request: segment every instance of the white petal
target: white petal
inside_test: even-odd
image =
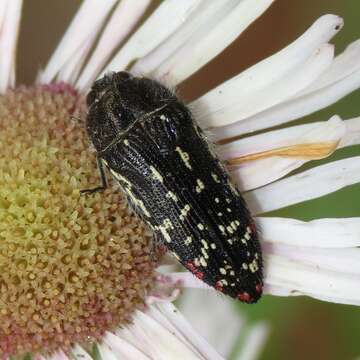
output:
[[[117,331],[116,335],[124,339],[132,344],[152,359],[198,359],[222,359],[210,345],[196,333],[171,303],[159,304],[150,306],[146,313],[138,311],[134,315],[132,324]]]
[[[324,248],[316,248],[287,245],[276,243],[270,243],[264,242],[262,245],[263,252],[268,255],[274,255],[285,258],[292,262],[308,266],[314,266],[322,270],[328,270],[339,274],[360,275],[360,249],[356,248],[334,248],[330,249]]]
[[[320,143],[329,144],[329,153],[324,155],[330,155],[332,144],[335,149],[336,143],[341,142],[343,147],[348,143],[355,140],[355,135],[350,135],[355,132],[355,124],[347,122],[343,122],[338,116],[334,116],[328,121],[290,127],[284,129],[267,132],[259,135],[247,137],[227,144],[218,146],[218,153],[222,158],[226,160],[251,154],[269,151],[296,145],[313,144]],[[245,162],[236,167],[231,168],[231,174],[241,190],[249,190],[263,186],[283,177],[306,162],[313,159],[311,156],[307,157],[278,156],[274,155],[267,158],[262,158]],[[344,143],[340,140],[344,139]]]
[[[347,77],[339,81],[311,93],[307,93],[304,95],[274,107],[259,114],[251,117],[242,122],[236,128],[236,133],[245,133],[279,125],[308,115],[333,104],[339,100],[360,87],[360,69],[358,71]]]
[[[97,345],[98,351],[99,349],[100,356],[102,360],[118,360],[118,358],[116,355],[106,344],[102,343]]]
[[[285,101],[305,88],[315,80],[324,70],[330,66],[334,53],[334,46],[327,44],[323,44],[305,63],[297,67],[297,69],[286,74],[281,79],[253,92],[246,91],[242,94],[234,89],[232,98],[233,103],[219,109],[211,113],[212,123],[207,122],[206,126],[217,126],[228,125],[219,129],[219,136],[226,138],[238,133],[236,124],[229,126],[229,124],[242,120]],[[243,91],[247,88],[240,87]],[[200,125],[202,121],[200,117]]]
[[[335,248],[360,247],[360,218],[319,219],[307,222],[286,218],[259,217],[256,219],[260,232],[261,238],[265,241],[276,244],[285,244],[293,246],[297,246],[308,247],[312,249],[317,248]]]
[[[327,194],[360,181],[360,157],[353,157],[333,162],[305,171],[301,173],[265,186],[262,188],[254,190],[243,195],[253,214],[263,213],[301,202],[320,197]]]
[[[329,74],[324,73],[324,79],[319,82],[327,85],[320,88],[314,83],[314,90],[310,87],[306,89],[301,93],[287,101],[248,118],[234,125],[231,131],[241,134],[275,126],[306,116],[333,104],[339,100],[360,87],[360,66],[355,67],[343,68],[342,76],[338,73],[329,72]],[[218,130],[225,133],[230,131],[230,129]],[[348,75],[348,69],[354,71]],[[330,78],[330,75],[334,75],[334,79]]]
[[[138,0],[134,2],[133,0],[122,0],[112,15],[111,19],[109,20],[96,48],[93,53],[90,59],[86,65],[79,79],[76,84],[76,88],[84,92],[92,83],[96,78],[109,58],[113,51],[129,34],[142,16],[150,3],[150,0]]]
[[[294,169],[298,168],[304,164],[307,160],[282,157],[275,156],[245,163],[238,167],[230,171],[233,179],[237,184],[239,189],[243,191],[251,190],[273,182],[283,177]]]
[[[309,144],[325,142],[339,141],[345,134],[347,130],[346,122],[343,122],[339,116],[335,115],[326,122],[317,122],[308,124],[289,127],[283,129],[271,131],[262,134],[251,136],[223,145],[219,145],[217,148],[217,153],[225,160],[233,158],[257,153],[300,144]]]
[[[193,326],[186,319],[176,307],[171,303],[162,303],[158,304],[158,308],[163,315],[170,321],[174,328],[176,328],[184,337],[188,342],[192,344],[201,355],[206,359],[223,359],[201,335],[200,337],[198,332],[194,330]]]
[[[188,288],[205,289],[209,290],[214,290],[213,288],[209,286],[205,283],[196,278],[192,273],[188,272],[173,272],[166,275],[168,276],[171,281],[175,283],[178,282],[180,283],[182,287]]]
[[[10,1],[4,1],[0,8],[1,27],[0,31],[0,92],[4,93],[9,86],[14,86],[15,84],[16,49],[21,15],[22,4],[22,0],[14,0]]]
[[[270,89],[272,84],[278,84],[281,79],[297,72],[299,68],[305,64],[321,45],[326,44],[329,39],[337,33],[342,25],[342,19],[333,15],[326,15],[317,20],[302,36],[293,43],[278,53],[266,59],[214,89],[193,103],[194,109],[200,109],[199,113],[201,114],[199,121],[203,127],[219,126],[231,122],[226,116],[227,109],[231,110],[231,106],[238,103],[245,104],[239,99],[249,96],[253,96],[264,89]],[[242,114],[237,114],[235,119],[230,120],[233,122],[242,118]]]
[[[100,2],[97,0],[85,0],[82,4],[76,15],[52,56],[43,72],[39,76],[38,81],[42,83],[49,83],[54,79],[65,66],[69,66],[67,73],[73,74],[73,69],[77,69],[80,61],[81,63],[84,58],[84,53],[88,53],[97,34],[114,4],[116,3],[116,0],[105,0]],[[81,57],[77,56],[79,49],[81,50]],[[86,51],[83,49],[85,43],[86,45]],[[68,79],[59,78],[59,80],[66,80]]]
[[[79,345],[75,345],[71,350],[72,356],[73,356],[75,360],[92,360],[92,357]]]
[[[348,45],[344,52],[338,55],[334,60],[329,68],[311,85],[307,88],[301,93],[299,95],[310,93],[316,90],[323,88],[343,79],[351,75],[360,69],[360,39]]]
[[[258,359],[260,355],[268,336],[269,332],[269,326],[265,323],[258,323],[251,328],[241,351],[235,358],[238,360],[254,360]]]
[[[271,294],[273,285],[275,291],[279,293],[290,295],[306,295],[321,299],[340,303],[349,304],[360,305],[360,277],[357,275],[353,275],[346,273],[341,273],[323,269],[317,265],[305,265],[298,262],[274,255],[265,256],[266,262],[266,274],[265,279],[267,292]]]
[[[64,352],[60,350],[53,354],[47,359],[51,360],[69,360],[69,358]]]
[[[108,349],[112,352],[116,359],[139,360],[146,360],[150,359],[150,358],[134,346],[120,337],[108,332],[105,335],[103,342],[107,345]]]
[[[169,0],[165,1],[162,1],[158,7],[138,30],[136,31],[105,68],[104,72],[109,71],[118,71],[127,67],[131,62],[144,56],[147,54],[162,42],[180,26],[190,16],[192,12],[199,4],[203,0],[184,0],[180,1],[176,0]],[[154,31],[154,29],[161,29],[161,31]]]
[[[239,336],[244,324],[244,320],[233,305],[233,300],[228,297],[209,296],[208,290],[192,289],[186,289],[180,298],[179,308],[184,316],[191,320],[192,326],[208,340],[225,358],[229,357]],[[226,328],[226,332],[219,332],[218,328],[222,329]],[[211,312],[211,317],[208,316]]]
[[[183,25],[180,30],[170,37],[157,49],[135,65],[134,71],[138,72],[149,73],[151,72],[154,77],[162,80],[171,85],[175,85],[184,80],[200,68],[217,55],[233,41],[259,16],[270,6],[273,0],[259,0],[255,2],[252,0],[232,0],[228,1],[216,2],[203,1],[193,14],[192,18]],[[188,62],[183,60],[188,58]]]
[[[338,148],[342,148],[348,146],[356,145],[360,144],[360,117],[352,119],[350,119],[345,121],[346,127],[347,129],[346,134],[341,141]]]

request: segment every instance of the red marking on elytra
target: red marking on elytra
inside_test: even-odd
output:
[[[257,231],[255,222],[251,222],[250,224],[250,228],[252,232],[252,233],[256,233]]]
[[[250,302],[252,299],[250,295],[246,292],[242,292],[244,293],[239,293],[237,296],[239,300],[246,302]]]
[[[262,293],[263,285],[264,284],[261,283],[257,284],[255,288],[257,292],[258,293],[260,293],[258,294]]]
[[[221,281],[217,281],[214,286],[215,289],[221,292],[223,291],[223,285]]]
[[[185,263],[185,265],[195,276],[201,280],[202,280],[204,276],[204,272],[198,270],[196,266],[192,261],[189,261]]]

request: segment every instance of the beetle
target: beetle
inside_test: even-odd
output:
[[[87,133],[96,150],[103,185],[91,191],[106,188],[105,166],[124,191],[132,208],[154,232],[156,244],[164,244],[177,260],[197,277],[216,290],[247,303],[254,303],[261,297],[263,284],[263,267],[261,251],[255,224],[244,201],[225,168],[215,153],[213,147],[197,124],[188,107],[167,87],[152,79],[134,76],[128,72],[122,71],[107,74],[95,82],[86,98],[88,109],[86,124]]]

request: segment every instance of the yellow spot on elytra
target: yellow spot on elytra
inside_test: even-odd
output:
[[[201,193],[204,188],[205,190],[205,186],[203,182],[199,179],[197,179],[197,184],[196,189],[195,189],[197,193]]]
[[[189,236],[185,239],[185,242],[184,240],[185,245],[188,245],[192,243],[192,238],[193,237]]]
[[[180,220],[182,220],[183,221],[187,215],[190,210],[190,205],[188,204],[186,204],[182,210],[181,208]]]
[[[175,193],[174,193],[170,191],[169,190],[166,194],[166,198],[170,198],[171,199],[175,202],[179,201],[178,200],[178,199]]]
[[[206,250],[204,249],[206,248],[201,248],[201,251],[204,256],[205,259],[208,259],[209,257],[209,256]]]
[[[222,225],[220,225],[218,226],[222,234],[226,234],[225,227]]]
[[[212,249],[216,249],[216,244],[215,243],[211,243],[210,246]]]
[[[214,173],[211,173],[211,175],[213,179],[216,183],[220,183],[220,181],[218,175]]]
[[[220,268],[219,270],[221,274],[226,275],[227,272],[226,271],[224,268]]]
[[[205,259],[203,258],[205,257],[200,257],[200,264],[204,267],[208,266],[207,265],[207,263]]]
[[[246,270],[248,269],[248,265],[245,263],[243,263],[242,266],[243,269]]]
[[[201,223],[200,222],[197,226],[199,230],[204,230],[204,225]]]
[[[233,230],[231,226],[227,226],[226,229],[228,232],[228,233],[233,234],[234,231]]]
[[[177,146],[175,149],[176,153],[177,151],[179,155],[182,160],[187,168],[191,170],[192,170],[192,167],[189,160],[190,160],[190,157],[188,153],[183,151],[180,147]]]
[[[207,241],[203,239],[201,239],[201,243],[202,243],[204,248],[207,249],[209,248]]]
[[[171,238],[167,230],[172,229],[174,229],[174,227],[170,219],[168,218],[166,218],[163,222],[163,224],[162,225],[154,226],[155,230],[160,230],[165,240],[169,243],[171,242]]]
[[[157,169],[152,166],[150,166],[150,170],[152,171],[152,178],[160,182],[161,183],[163,183],[163,176],[159,173]]]
[[[219,198],[216,197],[215,200],[216,203],[219,203],[220,202]]]

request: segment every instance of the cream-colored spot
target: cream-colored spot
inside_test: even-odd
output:
[[[229,285],[228,284],[227,280],[225,279],[220,280],[220,282],[225,286]]]
[[[150,169],[152,173],[152,178],[160,182],[161,183],[163,183],[163,176],[159,173],[157,169],[152,166],[150,166]]]
[[[223,213],[219,212],[217,215],[220,217],[223,216]]]
[[[216,197],[215,200],[216,203],[219,203],[220,202],[219,198]]]
[[[182,210],[181,208],[180,220],[182,220],[183,221],[187,215],[190,210],[190,205],[188,204],[186,204]]]
[[[212,249],[216,249],[216,244],[215,243],[211,243],[210,246]]]
[[[234,232],[231,226],[227,226],[226,229],[227,230],[229,234],[233,234]]]
[[[202,243],[204,248],[206,249],[210,249],[209,248],[207,241],[203,239],[201,239],[201,243]]]
[[[228,198],[226,198],[226,202],[229,203],[231,203],[231,200]]]
[[[250,271],[253,273],[254,273],[259,269],[257,260],[254,259],[252,262],[252,263],[249,264]]]
[[[250,240],[251,236],[250,237],[249,233],[246,233],[244,236],[244,237],[246,240]]]
[[[242,266],[243,269],[246,270],[248,269],[248,265],[245,263],[243,263]]]
[[[208,259],[209,257],[209,256],[206,250],[204,249],[206,248],[201,248],[201,251],[205,259]]]
[[[142,200],[136,198],[134,194],[132,192],[130,188],[125,188],[124,190],[128,195],[132,203],[141,210],[142,213],[149,218],[151,217],[150,213],[147,210]]]
[[[192,167],[189,160],[190,160],[190,157],[188,153],[183,151],[180,147],[176,147],[175,150],[177,152],[187,168],[191,170],[192,170]]]
[[[168,191],[165,196],[167,197],[165,198],[171,199],[175,202],[179,201],[178,200],[178,199],[175,193],[174,193],[170,191]]]
[[[222,225],[220,225],[218,226],[221,232],[221,233],[225,235],[226,234],[225,227]]]
[[[192,242],[192,238],[193,237],[189,236],[185,239],[185,242],[184,240],[185,245],[190,245]]]
[[[129,141],[127,139],[123,139],[125,140],[123,141],[126,146],[129,146]]]
[[[230,224],[233,229],[236,230],[237,229],[237,225],[235,221],[232,221]]]
[[[155,229],[160,231],[164,237],[165,240],[169,243],[171,242],[171,238],[167,230],[172,229],[174,229],[174,227],[170,219],[166,218],[163,222],[163,224],[161,225],[155,226]]]
[[[227,212],[231,213],[233,211],[229,208],[226,208]]]
[[[201,265],[200,260],[197,258],[195,258],[194,261],[195,266],[198,267]]]
[[[205,259],[203,258],[205,257],[200,257],[200,264],[204,267],[208,266],[207,265],[207,263]]]
[[[221,274],[226,275],[227,271],[225,270],[227,269],[221,268],[219,270]]]
[[[204,188],[205,190],[205,186],[203,182],[199,179],[197,179],[197,185],[195,189],[197,193],[201,193]]]
[[[214,173],[211,173],[211,175],[213,179],[216,183],[220,183],[220,181],[218,175]]]
[[[227,241],[231,246],[233,244],[233,240],[231,239],[227,239]]]
[[[231,269],[230,274],[231,276],[235,276],[235,272],[232,270]]]
[[[199,230],[204,230],[204,225],[201,223],[200,222],[197,226]]]

